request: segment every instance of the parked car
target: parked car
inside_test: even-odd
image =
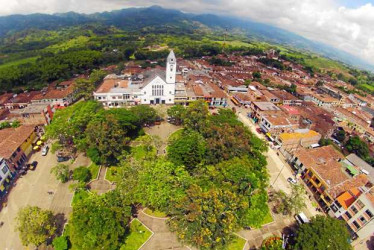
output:
[[[49,146],[47,144],[46,146],[42,148],[42,156],[46,156],[47,155],[49,150]]]
[[[303,212],[300,213],[296,215],[295,214],[295,218],[299,225],[307,223],[309,223],[309,220]]]
[[[290,177],[286,180],[290,183],[293,184],[297,184],[297,180],[291,177]]]
[[[29,166],[29,169],[33,171],[34,170],[35,170],[38,163],[37,161],[33,161]]]
[[[57,156],[57,162],[64,162],[69,160],[71,158],[67,156]]]

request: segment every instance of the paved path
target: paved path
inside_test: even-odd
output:
[[[107,192],[110,190],[114,189],[115,186],[113,185],[107,180],[105,178],[107,168],[101,166],[98,177],[96,180],[91,181],[88,185],[91,191],[93,191],[99,194],[99,195]]]
[[[165,249],[182,250],[190,249],[182,245],[178,240],[176,235],[170,231],[166,222],[167,220],[163,219],[153,218],[147,215],[141,211],[138,215],[138,219],[150,229],[155,233],[150,240],[140,249],[145,250],[160,250]]]
[[[168,143],[168,139],[172,133],[182,128],[180,126],[176,126],[170,123],[166,122],[162,122],[160,125],[156,125],[149,128],[145,128],[145,132],[150,135],[159,137],[161,141],[161,145],[160,146],[157,150],[160,155],[162,155],[166,153],[166,148]]]
[[[37,206],[44,209],[50,209],[57,216],[60,225],[67,221],[72,209],[70,205],[73,194],[68,188],[71,183],[59,183],[56,179],[54,175],[50,173],[51,168],[58,164],[55,155],[50,152],[45,156],[41,156],[40,151],[30,156],[29,163],[35,160],[39,162],[35,171],[28,171],[28,173],[17,180],[16,185],[11,191],[8,197],[8,204],[0,213],[0,221],[4,221],[4,225],[0,229],[0,249],[13,250],[25,249],[20,242],[18,234],[14,231],[15,225],[15,218],[19,209],[27,205]],[[88,166],[90,162],[87,158],[80,154],[75,161],[70,167],[70,169],[74,169],[79,166]],[[63,162],[63,164],[70,165],[70,162]],[[48,192],[53,192],[53,194],[49,196]]]

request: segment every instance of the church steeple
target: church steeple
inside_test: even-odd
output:
[[[166,75],[166,83],[175,83],[176,81],[176,62],[176,58],[174,53],[173,50],[171,50],[167,58]]]

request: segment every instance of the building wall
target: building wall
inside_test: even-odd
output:
[[[305,173],[302,177],[307,185],[314,194],[318,201],[327,208],[331,206],[334,201],[331,197],[327,192],[328,185],[322,180],[318,177],[318,175],[312,170],[314,169],[307,169]]]
[[[156,101],[159,100],[159,104],[174,104],[175,88],[175,84],[168,84],[164,82],[161,78],[157,76],[157,77],[148,84],[142,89],[141,103],[144,104],[156,104]],[[153,86],[162,86],[163,88],[163,95],[155,95],[153,92]]]
[[[35,132],[33,132],[28,138],[21,146],[22,147],[20,147],[22,151],[23,151],[26,156],[29,156],[31,154],[32,150],[32,143],[36,140],[36,136],[37,137]]]
[[[349,207],[345,211],[345,209],[341,207],[334,213],[330,214],[338,218],[345,220],[350,229],[352,233],[361,238],[365,238],[373,234],[374,230],[374,209],[373,205],[370,200],[368,200],[365,193],[360,195],[356,201]],[[339,203],[336,201],[334,205],[339,206]]]

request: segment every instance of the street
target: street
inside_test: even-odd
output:
[[[2,209],[0,213],[0,221],[4,221],[4,225],[0,228],[0,235],[2,236],[2,240],[0,240],[0,249],[15,250],[24,249],[19,238],[18,233],[14,231],[15,225],[15,218],[19,209],[28,205],[37,206],[43,209],[51,209],[55,215],[58,215],[59,221],[62,225],[67,219],[67,217],[71,211],[70,203],[73,196],[73,194],[68,188],[71,183],[59,183],[56,179],[54,175],[50,173],[51,168],[57,165],[56,155],[49,152],[46,156],[42,156],[40,152],[35,152],[30,158],[28,162],[37,161],[38,165],[34,171],[28,171],[27,174],[21,177],[16,181],[16,185],[10,192],[8,198],[7,206]],[[86,165],[90,162],[86,158],[80,155],[70,167],[71,169],[82,165]],[[70,162],[64,162],[64,164],[70,165]],[[47,192],[53,192],[50,194]]]

